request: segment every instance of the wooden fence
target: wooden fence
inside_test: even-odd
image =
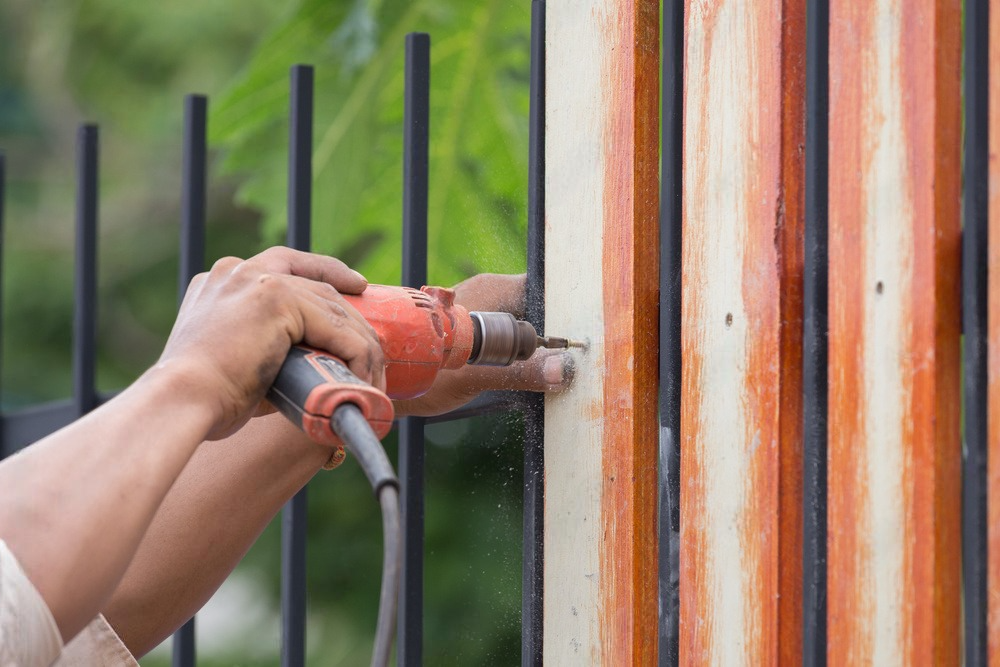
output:
[[[544,652],[547,664],[959,664],[1000,664],[1000,459],[1000,273],[987,268],[1000,261],[999,86],[989,84],[989,63],[1000,65],[1000,2],[962,0],[667,0],[548,0],[546,24],[546,329],[590,340],[573,392],[546,400]]]

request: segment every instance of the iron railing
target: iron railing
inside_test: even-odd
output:
[[[464,408],[433,418],[406,417],[399,421],[399,471],[404,529],[404,562],[399,611],[397,652],[399,665],[416,666],[423,662],[424,425],[503,411],[522,411],[525,417],[524,466],[524,518],[522,660],[524,665],[541,665],[542,553],[542,397],[512,392],[487,392]],[[8,456],[74,421],[110,398],[96,392],[99,133],[95,125],[86,124],[78,131],[72,398],[0,414],[0,457]],[[426,282],[430,75],[430,37],[415,32],[406,37],[403,182],[402,283],[417,288]],[[206,268],[207,98],[198,94],[185,97],[181,199],[179,301],[192,278]],[[540,332],[543,321],[543,205],[544,153],[543,146],[544,110],[543,103],[544,1],[534,0],[532,9],[528,231],[528,314]],[[283,509],[281,527],[281,665],[299,667],[305,664],[306,614],[306,542],[307,488],[301,489]],[[287,246],[310,250],[312,169],[313,67],[298,64],[291,69]],[[191,619],[174,634],[172,662],[175,667],[195,665],[195,619]],[[0,154],[0,232],[2,236],[5,160]]]

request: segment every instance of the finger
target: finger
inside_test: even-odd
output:
[[[298,286],[312,292],[336,305],[336,310],[344,313],[360,326],[362,330],[368,333],[374,342],[380,344],[379,335],[363,315],[334,288],[329,284],[306,279],[291,275],[288,279],[294,281]]]
[[[442,373],[453,373],[452,382],[461,383],[463,391],[471,394],[491,390],[504,390],[542,392],[559,392],[568,388],[574,375],[575,365],[571,354],[563,351],[553,350],[539,350],[528,360],[516,363],[508,367],[470,366],[454,371],[442,371]]]
[[[464,281],[455,286],[456,302],[471,311],[496,312],[508,312],[519,318],[523,318],[525,307],[525,288],[526,278],[525,274],[513,275],[491,274],[479,274]]]
[[[303,343],[328,352],[344,361],[352,372],[362,380],[382,389],[384,385],[384,361],[380,346],[373,342],[368,332],[358,327],[352,318],[332,308],[330,302],[309,292],[308,298],[300,300],[300,309],[303,319]]]
[[[247,261],[247,263],[261,270],[273,273],[293,275],[329,284],[342,293],[351,294],[361,294],[368,285],[367,280],[359,273],[351,269],[341,261],[332,257],[304,252],[281,246],[277,246],[268,249]]]
[[[334,315],[348,317],[348,324],[357,332],[368,339],[376,352],[373,363],[371,384],[383,390],[385,389],[384,374],[384,359],[382,342],[375,329],[360,313],[356,308],[334,289],[327,284],[300,278],[296,276],[288,276],[288,280],[296,282],[300,287],[313,293],[323,300]]]

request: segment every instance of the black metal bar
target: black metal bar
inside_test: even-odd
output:
[[[658,519],[659,529],[659,662],[660,666],[677,665],[679,656],[679,565],[680,479],[681,333],[682,157],[683,69],[683,2],[666,2],[663,12],[661,125],[662,129],[660,210],[659,385]]]
[[[2,377],[2,331],[3,289],[3,266],[5,230],[5,223],[4,219],[6,187],[6,159],[4,153],[0,152],[0,377]],[[7,441],[5,437],[0,436],[0,461],[7,455]],[[2,397],[2,391],[0,391],[0,397]]]
[[[965,0],[964,85],[965,137],[963,172],[963,235],[962,300],[965,458],[963,468],[962,535],[965,641],[965,665],[987,665],[987,620],[988,570],[987,500],[988,488],[987,453],[988,375],[987,371],[988,185],[989,153],[988,127],[989,123],[989,2],[985,0]]]
[[[312,66],[296,65],[291,70],[288,200],[288,222],[287,243],[290,247],[302,250],[310,250],[311,244],[312,153],[313,133],[313,104],[314,72]]]
[[[313,94],[313,67],[296,64],[291,70],[288,203],[288,224],[287,243],[291,248],[309,251],[311,218]],[[306,571],[307,487],[303,487],[283,509],[281,542],[282,568],[281,594],[282,628],[281,663],[283,667],[305,667]]]
[[[206,256],[205,241],[206,237],[207,153],[207,98],[201,95],[190,95],[185,98],[184,132],[182,166],[181,218],[181,236],[179,282],[179,298],[182,299],[192,278],[205,269]]]
[[[829,11],[828,0],[809,0],[807,7],[805,192],[804,269],[803,402],[803,664],[807,667],[823,667],[826,663],[827,533],[827,430],[828,276],[827,219],[828,187],[828,69]]]
[[[207,101],[204,96],[190,95],[185,98],[184,131],[182,151],[182,181],[178,300],[182,301],[191,280],[194,276],[204,270],[205,260],[206,174],[206,159]],[[172,649],[172,667],[194,667],[196,660],[196,649],[195,618],[193,617],[174,633]]]
[[[97,402],[95,382],[96,354],[97,270],[98,164],[98,127],[88,124],[80,127],[77,136],[77,176],[74,307],[73,361],[73,397],[77,416],[82,416],[94,408]]]
[[[406,36],[404,121],[402,284],[419,288],[427,281],[427,213],[429,156],[430,36],[423,33],[411,33]],[[424,419],[408,417],[401,420],[399,438],[399,475],[401,482],[401,496],[404,558],[398,614],[397,664],[407,667],[416,667],[422,664],[423,603],[424,497]]]
[[[544,396],[537,394],[528,398],[524,409],[525,431],[523,461],[522,620],[522,667],[541,667],[543,654],[544,479]],[[526,318],[542,333],[544,325],[544,216],[545,142],[545,0],[533,0],[531,19],[531,49],[529,103],[529,136],[526,303]]]

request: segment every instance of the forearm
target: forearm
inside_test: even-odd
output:
[[[313,443],[278,413],[253,420],[228,440],[206,443],[199,448],[165,498],[127,572],[103,612],[133,654],[140,656],[158,644],[211,597],[283,504],[317,472],[330,456],[330,449]]]
[[[183,385],[183,375],[170,368],[160,366],[151,370],[114,400],[0,465],[0,538],[5,540],[50,608],[65,641],[71,638],[99,612],[121,579],[159,505],[215,419],[208,405],[197,400],[198,389]]]

